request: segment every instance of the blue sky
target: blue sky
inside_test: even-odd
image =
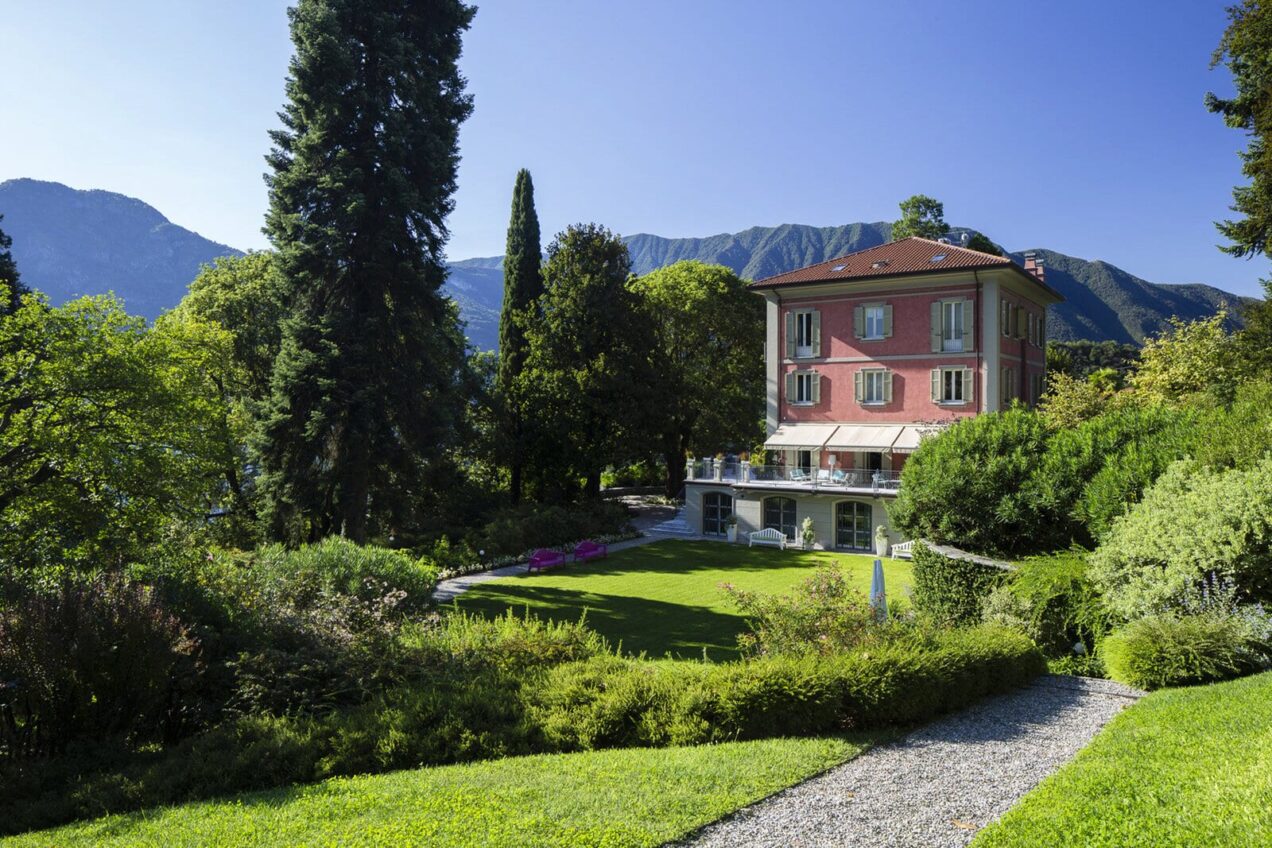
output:
[[[477,106],[461,137],[462,160],[449,255],[458,258],[501,253],[513,179],[518,166],[532,169],[545,237],[574,221],[595,220],[621,233],[699,236],[782,223],[832,224],[894,219],[898,200],[920,191],[944,200],[949,222],[979,228],[1012,250],[1041,246],[1113,263],[1155,282],[1208,282],[1238,293],[1256,294],[1267,260],[1235,260],[1219,252],[1213,221],[1226,215],[1245,139],[1202,108],[1203,94],[1231,90],[1226,70],[1208,71],[1208,59],[1225,25],[1224,1],[1043,3],[913,0],[768,3],[745,0],[610,2],[491,0],[480,4],[462,64]],[[0,179],[28,176],[139,196],[180,224],[242,249],[267,246],[259,231],[266,202],[262,159],[282,96],[289,46],[284,1],[242,0],[205,3],[140,0],[109,5],[85,0],[0,1],[0,101],[6,121],[0,136]]]

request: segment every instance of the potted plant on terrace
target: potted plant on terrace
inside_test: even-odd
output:
[[[731,543],[736,542],[737,536],[737,519],[735,515],[730,515],[725,520],[725,524],[727,541]]]
[[[803,521],[801,525],[801,535],[803,543],[804,550],[812,550],[815,544],[815,538],[814,523],[811,516],[807,516]]]
[[[889,542],[886,525],[878,525],[875,531],[874,540],[876,556],[882,558],[887,556],[889,551]]]

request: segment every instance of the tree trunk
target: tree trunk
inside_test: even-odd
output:
[[[586,478],[584,495],[588,500],[599,500],[600,496],[601,471],[589,471]]]
[[[515,460],[510,463],[510,476],[509,487],[511,504],[515,506],[520,503],[522,492],[522,465],[519,461]]]
[[[360,545],[366,542],[370,476],[368,442],[366,437],[360,434],[354,434],[347,441],[343,459],[344,465],[344,483],[337,504],[342,535]]]
[[[685,482],[685,451],[682,445],[684,441],[677,435],[668,434],[664,436],[663,442],[664,446],[663,455],[665,466],[665,495],[669,498],[675,498],[679,493]]]

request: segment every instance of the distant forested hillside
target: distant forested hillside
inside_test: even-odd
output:
[[[106,191],[81,191],[56,183],[19,179],[0,183],[0,209],[23,280],[58,303],[76,295],[113,291],[123,298],[128,309],[151,318],[178,303],[202,264],[239,251],[179,227],[143,201]],[[1051,310],[1048,332],[1052,339],[1137,343],[1161,329],[1172,315],[1192,319],[1211,314],[1223,303],[1237,304],[1241,298],[1206,285],[1165,285],[1148,282],[1110,264],[1037,249],[1047,267],[1047,279],[1067,300]],[[642,233],[627,238],[635,272],[643,273],[687,258],[725,265],[747,279],[759,279],[884,243],[889,239],[891,224],[876,222],[824,227],[788,224],[700,238],[667,238]],[[460,306],[472,342],[483,349],[496,347],[502,288],[502,262],[500,256],[453,261],[447,290]]]

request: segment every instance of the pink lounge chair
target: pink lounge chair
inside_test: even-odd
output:
[[[542,570],[564,564],[566,561],[566,555],[560,552],[550,550],[545,548],[537,550],[532,554],[528,562],[528,571]]]
[[[607,545],[589,540],[578,543],[574,550],[574,557],[576,561],[585,561],[597,558],[603,558],[607,556],[608,552]]]

